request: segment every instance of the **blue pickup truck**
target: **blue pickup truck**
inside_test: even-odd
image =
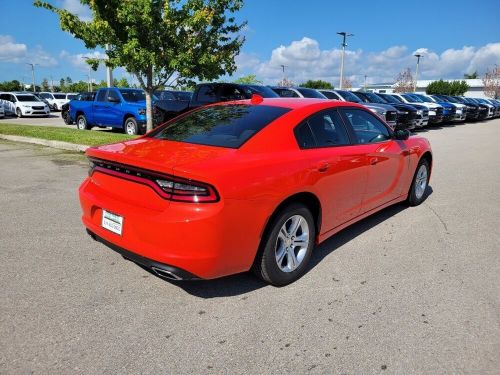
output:
[[[136,89],[122,88],[102,88],[97,91],[93,101],[80,101],[72,100],[69,105],[69,115],[72,121],[76,123],[78,129],[83,130],[90,129],[94,126],[103,127],[110,127],[120,129],[130,135],[142,134],[146,128],[146,104],[144,91]]]

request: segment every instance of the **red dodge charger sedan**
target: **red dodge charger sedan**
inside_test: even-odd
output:
[[[276,286],[287,285],[303,275],[315,246],[345,227],[397,202],[407,201],[409,205],[418,205],[425,199],[432,166],[432,155],[429,141],[403,130],[394,132],[383,121],[361,105],[317,99],[263,99],[255,95],[251,100],[229,102],[203,107],[180,116],[147,134],[134,140],[92,148],[86,152],[90,162],[89,176],[79,189],[84,224],[91,236],[131,260],[167,279],[209,279],[251,270],[265,281]]]

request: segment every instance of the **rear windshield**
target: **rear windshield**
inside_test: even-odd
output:
[[[314,89],[304,88],[297,88],[298,91],[306,98],[311,98],[326,99],[326,96],[325,96],[321,93],[318,91]]]
[[[170,123],[152,135],[154,138],[190,143],[231,148],[238,148],[245,142],[260,130],[281,116],[290,111],[290,109],[286,108],[262,105],[219,105],[217,106],[205,107],[193,112]]]
[[[137,90],[129,89],[127,90],[119,90],[123,97],[123,98],[126,102],[130,102],[134,103],[136,102],[145,101],[145,95],[144,91],[140,90]]]

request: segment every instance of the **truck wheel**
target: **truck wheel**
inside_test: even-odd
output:
[[[137,122],[134,117],[130,117],[125,120],[125,133],[129,135],[137,135],[139,134],[139,130]]]
[[[90,128],[84,115],[80,115],[77,117],[76,126],[77,124],[77,129],[82,130],[89,130]]]

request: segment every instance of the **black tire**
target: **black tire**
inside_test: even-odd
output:
[[[16,115],[18,118],[22,118],[23,117],[22,112],[20,108],[17,108],[16,111]]]
[[[90,126],[89,126],[85,116],[83,115],[78,115],[77,118],[76,123],[77,129],[82,130],[90,130]]]
[[[72,122],[68,112],[63,112],[61,115],[66,125],[70,125],[74,122]],[[49,117],[49,115],[46,116]]]
[[[139,133],[139,128],[136,120],[134,117],[130,117],[126,119],[125,118],[124,127],[124,132],[129,135],[138,135]]]
[[[284,286],[293,282],[300,278],[305,272],[315,244],[316,232],[315,221],[309,209],[304,205],[300,203],[292,203],[279,210],[268,225],[264,235],[252,269],[255,274],[264,281],[275,286]],[[290,250],[286,246],[285,242],[281,239],[280,234],[283,227],[286,228],[287,223],[291,223],[294,217],[301,217],[307,225],[308,233],[308,239],[307,246],[298,249],[295,247],[290,246]],[[302,254],[300,262],[296,268],[285,271],[282,268],[290,264],[289,252],[293,251],[295,255],[294,259],[300,258],[296,255]],[[277,252],[279,248],[283,249],[282,254],[284,254],[280,262],[281,266],[278,265]],[[296,233],[304,233],[301,231]]]
[[[429,163],[426,158],[422,158],[419,162],[415,171],[411,186],[408,195],[407,203],[411,206],[418,206],[426,199],[428,186],[430,175],[430,170]],[[422,192],[422,187],[421,183],[424,181],[422,175],[420,175],[421,171],[421,168],[425,168],[425,186]]]

